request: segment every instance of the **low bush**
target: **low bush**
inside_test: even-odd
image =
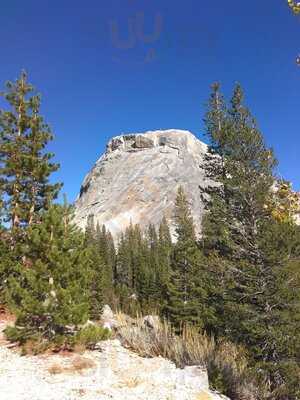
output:
[[[181,335],[177,335],[169,323],[165,321],[156,329],[150,329],[145,326],[142,318],[137,317],[134,321],[130,320],[124,315],[120,313],[117,316],[119,324],[117,335],[123,344],[135,351],[140,355],[146,357],[150,357],[161,356],[174,362],[178,367],[182,368],[189,365],[203,365],[207,370],[211,389],[216,390],[228,396],[233,400],[252,400],[262,398],[258,395],[264,392],[264,387],[258,384],[255,380],[247,361],[247,356],[244,349],[228,342],[222,341],[216,342],[213,338],[201,333],[196,328],[187,325],[182,330]]]
[[[14,342],[22,343],[23,339],[23,336],[19,329],[18,329],[14,326],[7,326],[4,331],[6,337],[9,341]]]
[[[18,327],[12,326],[8,326],[5,330],[5,335],[9,341],[18,343],[21,347],[22,351],[22,355],[31,354],[35,355],[49,350],[56,352],[63,350],[72,351],[78,349],[82,352],[86,349],[94,349],[97,342],[109,339],[112,333],[106,328],[94,325],[90,325],[72,334],[65,334],[55,335],[51,340],[47,340],[40,334],[36,332],[26,332]]]
[[[104,328],[100,326],[92,325],[88,325],[90,326],[85,327],[75,334],[74,339],[74,345],[79,345],[84,346],[84,347],[92,350],[99,341],[110,339],[111,333],[107,328]]]
[[[6,336],[9,341],[18,343],[21,347],[21,355],[36,355],[46,351],[51,347],[51,343],[43,338],[39,333],[35,332],[25,332],[14,326],[8,326],[4,332]]]

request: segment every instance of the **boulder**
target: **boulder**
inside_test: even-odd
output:
[[[148,137],[146,137],[142,135],[137,135],[135,139],[135,147],[138,148],[152,148],[154,145],[154,143],[152,139]]]
[[[209,386],[208,377],[206,369],[200,366],[186,366],[182,371],[181,382],[183,385],[192,389],[198,390],[205,389],[209,390]]]
[[[101,324],[103,327],[108,329],[111,331],[116,328],[118,327],[118,323],[116,319],[112,310],[109,305],[104,305],[102,310],[101,319],[100,317]]]
[[[123,147],[124,143],[124,142],[121,138],[117,138],[112,140],[111,141],[108,146],[108,149],[111,151],[115,151],[115,150],[120,148]]]

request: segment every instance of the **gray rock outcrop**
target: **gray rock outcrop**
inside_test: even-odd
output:
[[[199,193],[199,186],[203,187],[209,184],[202,169],[204,155],[207,151],[207,145],[198,140],[190,131],[172,129],[133,134],[122,135],[112,138],[107,145],[106,151],[96,163],[84,180],[78,197],[75,204],[75,222],[84,229],[89,216],[93,216],[95,223],[105,224],[115,238],[130,224],[140,224],[143,229],[150,223],[158,225],[164,216],[171,222],[177,190],[179,186],[183,186],[189,200],[197,231],[200,231],[203,208]]]

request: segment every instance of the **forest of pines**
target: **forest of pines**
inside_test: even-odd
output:
[[[201,236],[196,234],[188,198],[179,184],[171,225],[163,218],[158,228],[150,224],[146,232],[131,224],[116,243],[105,227],[95,224],[93,216],[89,218],[85,232],[80,231],[72,222],[72,206],[59,204],[56,200],[62,185],[52,183],[51,175],[60,167],[52,161],[53,155],[47,151],[47,145],[53,138],[52,132],[40,114],[40,98],[24,72],[16,82],[8,82],[2,95],[7,106],[0,113],[0,303],[16,315],[16,325],[6,331],[8,338],[21,344],[32,339],[46,348],[50,342],[60,346],[73,346],[85,321],[99,319],[103,305],[107,304],[130,315],[138,313],[157,313],[172,324],[177,335],[188,325],[220,342],[227,340],[245,349],[249,365],[249,373],[255,377],[257,385],[264,384],[268,389],[261,399],[300,399],[300,230],[294,219],[299,206],[290,184],[277,177],[275,171],[277,162],[272,150],[268,148],[254,119],[244,102],[244,94],[239,84],[235,86],[231,100],[227,102],[222,95],[218,84],[213,85],[205,117],[206,135],[210,146],[204,165],[207,176],[219,184],[202,192],[195,186],[204,203],[206,211],[202,224]],[[108,336],[106,331],[100,329],[94,332],[97,339]],[[69,330],[69,326],[79,327],[72,334]]]

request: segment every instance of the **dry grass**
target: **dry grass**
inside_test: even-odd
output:
[[[123,387],[129,388],[133,388],[137,387],[140,383],[139,379],[135,377],[133,378],[132,378],[125,380],[121,382],[120,381],[120,386]]]
[[[81,354],[83,354],[86,350],[86,349],[85,345],[81,344],[75,344],[74,347],[73,351],[76,353]]]
[[[60,365],[58,364],[54,364],[52,365],[48,368],[48,372],[52,375],[60,374],[64,372],[64,368]]]
[[[69,369],[70,372],[80,372],[86,369],[90,369],[96,367],[96,366],[95,362],[91,359],[84,357],[78,357],[80,356],[76,357],[72,360],[72,365]]]
[[[28,339],[21,347],[21,355],[37,355],[43,353],[47,351],[51,351],[51,344],[41,339],[34,340]]]
[[[130,319],[122,313],[118,313],[117,318],[119,325],[117,335],[121,340],[124,345],[132,349],[142,356],[149,357],[161,356],[172,360],[177,366],[182,367],[189,365],[206,365],[206,360],[216,347],[214,339],[210,338],[206,335],[201,335],[194,327],[185,327],[181,336],[175,335],[174,331],[170,324],[165,321],[161,323],[158,329],[147,329],[144,324],[143,318],[139,317],[135,319]]]
[[[95,362],[91,359],[86,357],[78,356],[71,360],[71,365],[66,366],[61,365],[57,363],[53,364],[48,368],[48,372],[53,375],[57,374],[68,373],[80,373],[85,370],[88,369],[95,368],[96,366]]]
[[[174,362],[177,366],[182,368],[188,365],[201,365],[207,369],[210,383],[212,388],[220,391],[228,396],[233,400],[238,400],[243,399],[252,400],[257,398],[259,389],[251,380],[245,352],[242,348],[228,342],[222,341],[217,343],[213,338],[201,333],[195,328],[191,326],[186,326],[182,331],[180,336],[175,334],[170,324],[165,321],[161,323],[158,329],[150,329],[146,328],[141,317],[134,319],[130,319],[125,315],[121,313],[117,313],[117,318],[119,325],[117,335],[123,344],[136,352],[140,355],[146,357],[150,357],[161,356]]]

